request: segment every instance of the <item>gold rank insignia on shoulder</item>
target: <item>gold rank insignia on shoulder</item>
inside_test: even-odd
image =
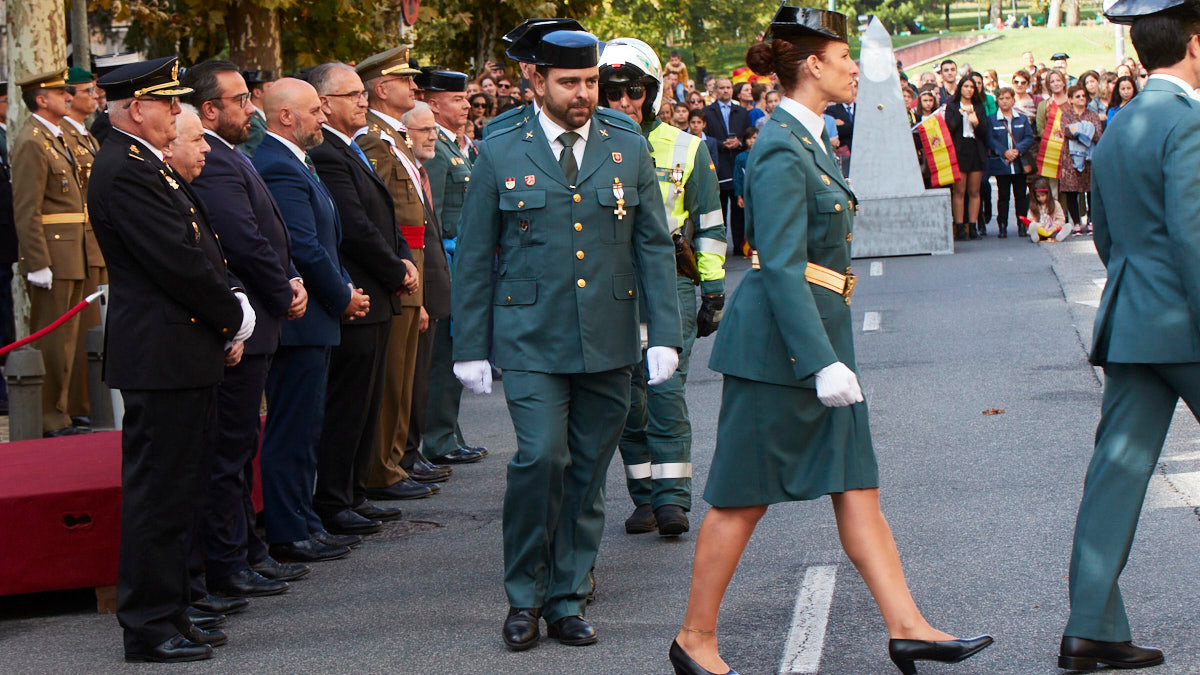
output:
[[[784,128],[786,128],[789,126],[785,123],[781,123],[780,126]]]
[[[604,129],[597,129],[598,133],[603,136],[606,137],[608,136],[608,132]]]
[[[811,140],[806,136],[802,137],[802,141],[806,144],[808,145],[812,145],[813,144]]]

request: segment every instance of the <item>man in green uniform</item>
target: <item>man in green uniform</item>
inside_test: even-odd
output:
[[[724,256],[726,244],[715,169],[701,140],[661,121],[654,115],[662,101],[661,65],[657,56],[647,43],[629,37],[607,41],[600,65],[601,103],[617,109],[639,122],[650,146],[665,207],[668,229],[675,244],[677,276],[675,289],[683,327],[683,348],[678,369],[669,381],[648,389],[644,369],[634,372],[630,411],[619,446],[626,469],[628,488],[636,510],[625,523],[626,531],[632,534],[658,530],[661,535],[677,535],[689,530],[687,513],[691,505],[691,427],[684,390],[690,353],[696,337],[709,335],[716,329],[724,303]],[[698,314],[695,285],[701,286],[702,305]]]
[[[265,136],[267,129],[266,119],[262,101],[264,92],[274,79],[272,71],[266,70],[248,70],[241,73],[248,87],[253,111],[250,118],[250,131],[248,139],[237,146],[243,153],[252,158]]]
[[[1105,367],[1102,411],[1077,520],[1069,572],[1070,617],[1062,640],[1058,666],[1075,670],[1091,670],[1101,663],[1117,668],[1141,668],[1163,663],[1161,650],[1134,645],[1118,581],[1130,552],[1142,504],[1180,397],[1200,418],[1200,215],[1195,206],[1200,199],[1200,103],[1195,90],[1200,84],[1200,4],[1196,0],[1118,1],[1104,13],[1113,22],[1131,24],[1130,36],[1141,60],[1151,74],[1143,90],[1112,122],[1093,151],[1092,208],[1096,248],[1107,269],[1107,281],[1096,318],[1090,362]]]
[[[458,225],[470,179],[472,162],[457,142],[457,135],[461,133],[470,109],[465,95],[467,80],[466,74],[450,71],[432,70],[416,77],[425,101],[433,111],[438,129],[435,157],[423,165],[427,173],[435,211],[442,228],[443,244],[448,258],[453,267],[458,231]],[[423,437],[425,456],[435,464],[473,463],[487,455],[486,448],[467,446],[458,422],[462,387],[453,374],[452,348],[459,331],[452,315],[451,320],[439,322],[435,329],[433,354],[429,382],[429,393]]]
[[[598,42],[590,33],[562,30],[523,36],[507,52],[537,66],[532,85],[543,99],[542,111],[525,125],[498,130],[483,141],[462,214],[458,251],[454,265],[455,375],[476,394],[491,391],[490,344],[504,375],[504,389],[519,445],[508,467],[503,518],[506,592],[511,606],[502,634],[510,650],[532,648],[540,638],[539,616],[546,616],[549,636],[569,645],[594,644],[597,634],[583,617],[591,570],[603,529],[603,494],[606,473],[628,411],[631,371],[641,358],[638,324],[639,303],[649,323],[647,359],[651,386],[665,382],[675,371],[682,342],[674,285],[672,249],[652,160],[643,138],[593,115],[598,96]]]

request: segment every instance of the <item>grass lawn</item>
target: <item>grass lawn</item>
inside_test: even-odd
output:
[[[996,69],[1002,80],[1007,80],[1013,71],[1021,67],[1021,53],[1032,50],[1038,62],[1049,64],[1049,55],[1061,51],[1070,54],[1069,71],[1074,75],[1089,69],[1104,68],[1111,70],[1115,67],[1114,30],[1111,25],[1053,28],[1035,28],[1000,32],[1000,39],[957,53],[952,57],[959,63],[970,63],[974,69]],[[1136,54],[1126,34],[1125,55],[1136,58]],[[915,77],[920,71],[933,69],[929,64],[920,68],[907,70],[910,77]]]

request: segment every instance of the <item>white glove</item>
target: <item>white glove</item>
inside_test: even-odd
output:
[[[249,339],[253,332],[255,327],[256,315],[246,295],[240,291],[235,291],[234,294],[241,305],[243,316],[241,326],[233,338],[233,342],[244,342]]]
[[[816,387],[818,399],[825,407],[845,407],[864,400],[856,374],[840,361],[824,368],[816,373]]]
[[[52,285],[53,275],[51,268],[47,267],[27,274],[27,280],[35,286],[45,289],[50,289]]]
[[[668,380],[674,373],[678,366],[678,352],[674,347],[654,346],[647,350],[646,358],[649,375],[648,385],[653,386],[660,384]]]
[[[456,361],[453,366],[453,372],[460,382],[474,393],[479,395],[491,393],[492,381],[492,372],[491,365],[488,360]]]

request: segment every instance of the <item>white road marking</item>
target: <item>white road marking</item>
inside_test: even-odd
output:
[[[1169,473],[1165,474],[1156,471],[1149,485],[1148,494],[1146,499],[1147,507],[1152,509],[1181,507],[1186,508],[1194,508],[1200,505],[1200,472]]]
[[[869,272],[870,276],[882,276],[883,272],[883,263],[879,261],[876,261],[871,263]]]
[[[1095,278],[1091,281],[1097,286],[1101,288],[1105,287],[1107,279],[1105,278]]]
[[[1183,453],[1161,457],[1161,461],[1166,462],[1179,462],[1200,460],[1200,452],[1192,452],[1188,453]]]
[[[810,566],[806,571],[795,603],[792,621],[779,671],[781,675],[818,673],[836,578],[837,565]]]
[[[881,317],[879,312],[867,312],[864,314],[863,327],[863,331],[866,332],[879,331],[881,324]]]
[[[1084,301],[1077,301],[1076,300],[1077,304],[1081,304],[1095,308],[1099,308],[1100,300],[1086,300]]]

